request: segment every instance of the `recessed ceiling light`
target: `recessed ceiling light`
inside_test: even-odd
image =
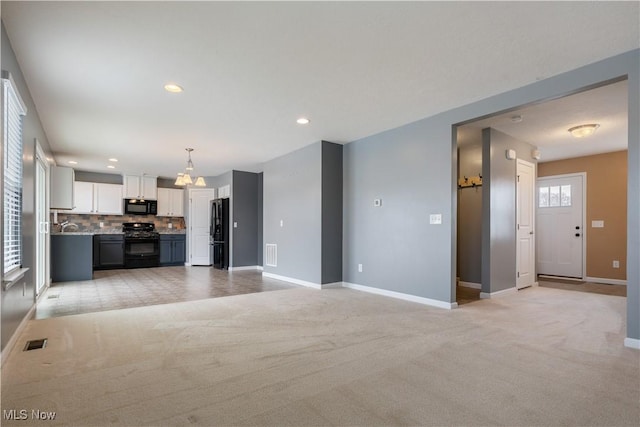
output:
[[[108,165],[107,168],[111,169],[115,169],[115,166],[111,165]]]
[[[165,90],[172,93],[179,93],[183,91],[183,88],[180,86],[179,85],[170,83],[171,84],[165,84],[164,87]]]
[[[118,159],[116,158],[109,158],[108,160],[111,162],[118,162]]]
[[[296,122],[299,124],[303,124],[302,125],[310,123],[310,120],[308,118],[302,117],[300,118],[298,118]]]
[[[71,160],[67,162],[70,164],[73,164],[74,165],[78,163],[79,162]]]

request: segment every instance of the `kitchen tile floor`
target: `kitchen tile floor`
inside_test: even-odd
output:
[[[243,294],[288,289],[298,287],[286,282],[262,277],[259,271],[241,271],[231,272],[205,267],[160,267],[154,268],[95,271],[93,280],[72,282],[55,282],[42,296],[37,304],[35,318],[40,319],[85,313],[204,299]]]

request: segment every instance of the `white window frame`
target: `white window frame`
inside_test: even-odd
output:
[[[6,275],[22,267],[22,226],[23,176],[22,172],[23,140],[23,119],[28,111],[21,97],[13,80],[8,72],[2,70],[2,138],[3,142],[2,157],[2,173],[3,215],[2,221],[3,249],[2,273]]]

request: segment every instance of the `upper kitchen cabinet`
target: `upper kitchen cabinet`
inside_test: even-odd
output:
[[[71,213],[85,214],[123,215],[122,185],[85,182],[76,181],[74,184],[75,200],[75,207]]]
[[[158,188],[158,216],[183,217],[184,215],[184,190],[178,189]]]
[[[63,209],[70,210],[74,208],[74,186],[75,174],[73,168],[65,167],[52,166],[50,170],[51,189],[50,198],[50,209]]]
[[[157,200],[157,177],[153,177],[144,175],[123,175],[124,187],[124,198],[146,199]]]

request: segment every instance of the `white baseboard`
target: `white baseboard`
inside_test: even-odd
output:
[[[5,347],[2,351],[0,355],[0,366],[2,366],[8,358],[9,355],[16,344],[19,338],[27,324],[29,320],[33,318],[36,308],[36,304],[33,304],[31,308],[27,313],[18,326],[10,339],[7,343]]]
[[[343,286],[343,282],[332,282],[334,283],[321,284],[321,288],[323,289],[327,289],[342,288]]]
[[[471,282],[459,281],[458,284],[459,286],[476,289],[481,289],[481,284],[479,283]]]
[[[587,277],[586,280],[588,282],[593,282],[605,284],[620,285],[624,285],[624,286],[628,285],[626,280],[616,279],[601,278],[593,277]]]
[[[628,338],[628,337],[624,339],[624,346],[629,348],[638,349],[640,350],[640,339],[630,338]]]
[[[365,286],[347,282],[342,282],[343,287],[366,292],[375,294],[409,301],[445,309],[452,309],[458,306],[457,302],[452,303],[421,297],[403,293]]]
[[[257,270],[259,270],[259,266],[242,266],[238,267],[228,267],[228,271],[230,272],[235,271]]]
[[[489,299],[498,297],[503,296],[506,294],[517,292],[517,287],[512,287],[514,288],[510,288],[494,292],[489,293],[481,292],[480,294],[480,298],[483,299]]]
[[[258,265],[257,268],[257,270],[262,271],[263,271],[264,267],[262,265]]]
[[[306,281],[289,277],[266,272],[263,271],[262,274],[263,277],[271,278],[288,282],[303,286],[312,288],[317,289],[322,289],[322,285],[320,284]]]

